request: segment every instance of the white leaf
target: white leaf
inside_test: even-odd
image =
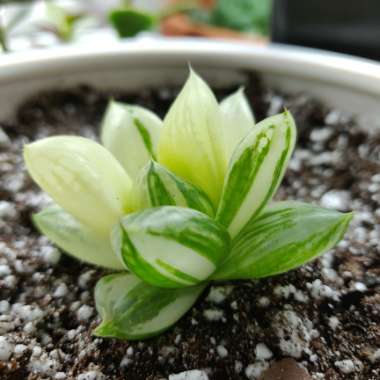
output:
[[[227,164],[223,148],[222,123],[219,106],[214,95],[206,83],[195,73],[191,71],[189,78],[164,119],[164,127],[161,134],[159,144],[159,162],[176,174],[206,192],[215,206],[219,200]]]
[[[135,178],[142,167],[148,163],[151,158],[155,159],[157,155],[157,147],[160,133],[162,126],[162,121],[152,112],[142,107],[135,105],[129,105],[118,102],[112,101],[109,104],[102,122],[101,135],[102,144],[114,155],[132,178]]]
[[[223,120],[222,124],[223,128],[224,142],[225,150],[228,161],[238,144],[247,135],[254,125],[255,121],[253,113],[242,88],[240,89],[223,100],[220,104],[220,108]]]
[[[94,230],[104,235],[108,234],[112,225],[124,214],[131,211],[128,203],[131,186],[131,182],[129,177],[115,158],[106,149],[96,142],[81,137],[67,136],[60,136],[46,138],[25,146],[24,151],[25,163],[30,174],[37,184],[53,198],[55,202],[82,223]]]

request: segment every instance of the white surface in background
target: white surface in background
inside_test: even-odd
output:
[[[46,48],[64,44],[52,33],[43,30],[43,26],[49,25],[46,10],[46,1],[42,0],[37,0],[32,3],[22,4],[10,4],[0,6],[0,22],[6,24],[19,12],[28,8],[29,11],[26,17],[14,28],[8,33],[8,44],[12,52],[44,47]],[[83,12],[89,16],[78,22],[75,28],[74,37],[70,44],[96,44],[96,46],[107,46],[118,43],[120,39],[106,20],[110,10],[120,6],[121,0],[56,0],[53,2],[62,7],[75,14]],[[153,12],[157,12],[167,4],[168,0],[134,0],[132,3],[138,8]],[[148,34],[156,34],[153,32]]]

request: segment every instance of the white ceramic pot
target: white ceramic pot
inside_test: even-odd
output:
[[[273,45],[266,47],[258,47],[248,44],[189,39],[166,39],[142,38],[129,42],[124,42],[112,47],[73,47],[4,55],[0,55],[0,119],[11,118],[17,105],[29,95],[43,89],[70,86],[80,83],[85,83],[101,88],[123,89],[127,90],[173,83],[182,83],[187,73],[189,62],[215,86],[230,82],[235,82],[241,79],[241,70],[259,71],[265,80],[271,84],[289,92],[303,91],[316,96],[326,103],[358,116],[363,124],[380,129],[380,65],[371,61],[333,53],[310,49]]]

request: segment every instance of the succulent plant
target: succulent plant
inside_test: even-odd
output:
[[[308,262],[332,247],[342,238],[352,216],[300,202],[272,202],[272,198],[281,182],[296,142],[296,127],[290,112],[286,111],[255,124],[254,116],[241,88],[219,104],[209,86],[192,70],[188,79],[163,121],[145,108],[111,101],[102,122],[101,144],[81,137],[69,136],[49,137],[25,146],[24,152],[27,169],[37,184],[51,196],[56,203],[32,217],[39,230],[65,251],[83,261],[119,271],[104,277],[96,285],[95,300],[102,322],[94,331],[95,335],[130,339],[143,339],[160,333],[171,326],[188,311],[210,281],[257,279],[286,272]]]

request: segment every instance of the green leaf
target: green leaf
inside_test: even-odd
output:
[[[206,215],[191,209],[172,206],[161,206],[163,207],[152,208],[123,217],[119,225],[114,228],[112,236],[112,244],[122,261],[126,264],[127,268],[147,283],[160,287],[176,288],[194,285],[208,278],[215,270],[220,262],[227,254],[229,247],[229,237],[226,230]]]
[[[251,221],[232,242],[232,251],[213,276],[213,279],[221,280],[230,279],[249,279],[267,277],[282,273],[298,267],[315,258],[336,245],[343,236],[352,217],[352,213],[345,214],[329,209],[324,209],[313,205],[297,202],[278,202],[269,207],[256,219]]]
[[[294,148],[296,137],[296,128],[291,114],[287,111],[282,114],[270,117],[257,124],[236,149],[230,161],[228,170],[224,185],[221,201],[217,213],[217,220],[227,228],[233,237],[251,220],[255,218],[271,199],[281,182],[290,157]]]
[[[205,193],[189,183],[179,178],[164,167],[152,160],[143,171],[142,175],[138,181],[136,194],[139,194],[140,198],[137,209],[141,209],[160,206],[168,205],[186,207],[194,209],[204,213],[210,216],[214,216],[214,209],[211,202]]]
[[[118,160],[132,178],[135,178],[141,169],[148,163],[151,158],[155,158],[157,154],[157,147],[162,125],[162,121],[152,112],[140,106],[123,104],[123,103],[112,101],[109,104],[102,122],[101,131],[101,142]]]
[[[159,162],[177,175],[203,190],[208,195],[214,206],[218,204],[227,165],[224,149],[224,143],[221,131],[221,116],[219,106],[214,95],[209,87],[195,72],[191,70],[189,77],[180,93],[169,110],[164,120],[164,127],[161,134],[159,144]]]
[[[144,12],[131,8],[122,8],[111,11],[109,18],[111,24],[117,32],[121,38],[132,37],[143,31],[152,29],[157,21],[154,16],[148,13]]]
[[[102,318],[102,323],[92,332],[97,336],[133,340],[139,340],[158,335],[170,327],[182,317],[191,307],[195,302],[203,290],[205,286],[204,284],[193,287],[189,287],[180,289],[165,289],[154,287],[143,282],[133,275],[125,273],[120,273],[107,276],[102,278],[97,284],[95,290],[95,300],[97,309]]]
[[[25,146],[24,151],[25,162],[29,173],[39,186],[51,196],[56,203],[82,223],[103,236],[109,234],[111,227],[118,221],[119,217],[130,211],[131,181],[129,177],[115,158],[106,149],[96,142],[81,137],[71,136],[58,136],[45,138]]]
[[[216,5],[211,11],[196,10],[191,13],[192,18],[197,21],[244,32],[250,32],[264,35],[268,35],[270,31],[270,23],[272,7],[272,0],[217,0]]]
[[[222,123],[225,146],[226,157],[229,160],[237,146],[247,135],[255,124],[254,116],[246,97],[245,97],[243,88],[240,89],[223,100],[220,104],[220,108],[222,116]]]
[[[108,235],[102,236],[79,222],[73,217],[57,205],[53,205],[46,208],[33,216],[33,221],[40,231],[59,247],[69,254],[85,262],[104,267],[114,269],[123,269],[123,266],[113,251],[110,243],[110,239]]]

